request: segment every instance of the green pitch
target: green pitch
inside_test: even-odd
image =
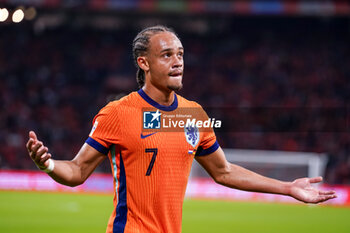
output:
[[[234,233],[274,233],[303,233],[318,232],[316,233],[334,232],[341,233],[350,232],[350,208],[320,206],[247,203],[216,201],[186,200],[184,204],[183,223],[183,233]],[[0,232],[13,233],[23,232],[30,233],[60,233],[64,232],[71,233],[90,233],[105,232],[105,227],[112,209],[112,196],[98,195],[89,195],[58,193],[18,192],[10,192],[0,191]]]

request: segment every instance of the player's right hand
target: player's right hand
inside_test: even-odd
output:
[[[48,148],[43,145],[43,142],[39,141],[34,131],[30,131],[29,134],[29,139],[26,145],[27,150],[29,154],[29,155],[39,169],[43,170],[47,168],[49,164],[49,158],[50,160],[52,154],[48,153]]]

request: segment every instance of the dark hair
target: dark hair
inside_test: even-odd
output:
[[[176,34],[173,29],[161,25],[157,25],[157,26],[148,27],[139,32],[133,41],[133,56],[136,67],[138,69],[136,75],[137,82],[140,89],[145,83],[145,74],[143,70],[138,66],[137,59],[139,56],[143,56],[146,55],[149,45],[150,37],[158,33],[165,32],[170,32]]]

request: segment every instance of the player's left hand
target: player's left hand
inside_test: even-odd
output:
[[[300,201],[307,203],[314,203],[314,204],[326,201],[337,197],[335,191],[322,191],[310,185],[313,183],[318,183],[322,181],[322,177],[316,177],[312,178],[305,178],[297,179],[291,183],[290,196],[291,196]]]

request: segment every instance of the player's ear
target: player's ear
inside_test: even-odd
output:
[[[146,58],[147,57],[141,56],[137,58],[137,62],[139,67],[146,72],[149,70],[149,64]]]

